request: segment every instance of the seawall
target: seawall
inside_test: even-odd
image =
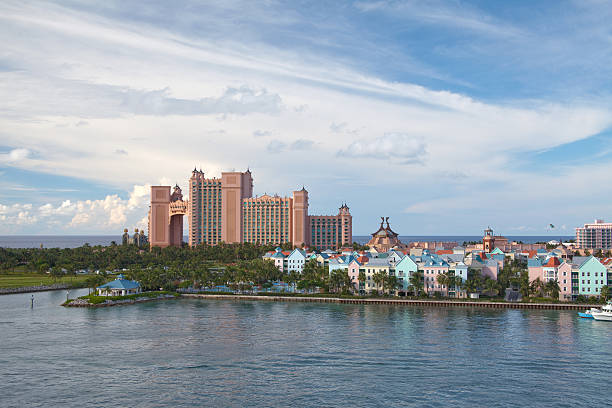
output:
[[[72,289],[74,288],[67,284],[54,284],[50,285],[44,285],[23,287],[11,288],[0,288],[0,295],[36,292],[67,289]]]
[[[182,294],[182,297],[186,297],[217,300],[268,301],[299,302],[333,303],[344,304],[376,304],[397,305],[427,307],[460,307],[483,308],[512,309],[537,309],[560,310],[583,310],[592,307],[601,307],[601,305],[573,304],[565,303],[552,304],[544,303],[521,303],[499,302],[469,301],[429,300],[387,299],[351,299],[327,297],[272,296],[232,295],[192,294]]]

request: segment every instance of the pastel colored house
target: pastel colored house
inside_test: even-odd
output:
[[[440,284],[437,279],[438,275],[443,274],[449,274],[449,264],[436,255],[430,255],[425,250],[418,268],[423,271],[424,285],[424,291],[428,294],[432,294],[436,292],[440,292],[444,294],[448,294],[448,288],[444,285]]]
[[[380,293],[383,289],[382,285],[378,285],[373,278],[374,275],[378,273],[389,275],[390,267],[389,262],[387,258],[370,258],[367,264],[363,265],[359,270],[365,272],[366,278],[365,282],[364,289],[366,293],[370,293],[375,290]]]
[[[349,277],[353,283],[355,293],[365,294],[365,281],[359,281],[359,273],[365,265],[369,262],[369,258],[365,256],[360,256],[349,263],[347,271]],[[362,270],[365,272],[365,269]]]
[[[412,257],[408,256],[404,256],[395,266],[394,270],[394,274],[397,278],[399,283],[401,283],[401,288],[398,288],[398,292],[403,290],[404,294],[410,291],[410,278],[412,274],[418,271],[418,266]]]
[[[467,280],[468,276],[468,266],[464,262],[460,261],[452,266],[450,272],[452,274],[454,274],[455,278],[461,281],[457,282],[460,283],[454,287],[449,288],[449,295],[452,297],[456,297],[460,298],[467,297],[467,292],[459,288],[462,286],[459,284],[463,283]]]
[[[295,248],[286,259],[286,264],[287,272],[295,271],[299,273],[302,273],[307,257],[306,253],[303,249]]]
[[[282,251],[280,247],[277,247],[274,252],[267,253],[263,257],[264,260],[271,260],[273,261],[275,266],[282,272],[286,269],[286,261],[287,255]]]
[[[587,257],[574,257],[572,261],[572,297],[574,298],[580,295],[587,296],[599,296],[601,292],[601,287],[608,285],[607,276],[607,268],[598,259],[591,255]]]
[[[395,265],[401,261],[405,256],[402,252],[395,250],[391,250],[387,252],[387,253],[390,265]]]
[[[492,259],[487,259],[483,264],[481,271],[481,274],[483,278],[488,277],[494,280],[497,280],[497,278],[499,271],[499,264],[496,260]]]

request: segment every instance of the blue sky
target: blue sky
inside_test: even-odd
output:
[[[488,224],[504,235],[573,234],[573,228],[595,218],[610,218],[612,193],[608,187],[612,166],[612,25],[612,4],[604,1],[339,1],[335,2],[249,1],[122,2],[50,1],[21,2],[8,0],[0,4],[0,198],[0,234],[114,234],[125,228],[145,227],[150,184],[185,184],[194,164],[213,177],[224,170],[252,168],[256,193],[288,194],[304,185],[310,192],[312,214],[331,214],[345,201],[351,208],[356,236],[375,231],[379,215],[389,216],[395,230],[407,235],[479,234]]]

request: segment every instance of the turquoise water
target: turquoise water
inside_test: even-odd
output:
[[[65,291],[35,293],[35,308],[30,309],[30,294],[0,296],[0,407],[73,406],[121,406],[140,407],[163,406],[311,406],[475,406],[503,407],[508,406],[609,406],[611,399],[607,386],[612,372],[612,323],[579,320],[574,312],[472,309],[447,309],[376,305],[346,305],[268,302],[244,302],[183,299],[99,309],[68,309],[58,306],[66,297]]]

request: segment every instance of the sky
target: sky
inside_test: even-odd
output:
[[[252,169],[255,194],[289,195],[304,185],[309,192],[311,214],[334,214],[345,201],[352,211],[354,235],[365,235],[377,230],[380,216],[389,216],[392,228],[403,235],[479,235],[487,226],[504,235],[574,235],[574,228],[597,218],[612,219],[612,24],[612,2],[595,0],[559,1],[328,1],[224,0],[167,2],[83,1],[1,1],[0,8],[0,234],[120,234],[124,228],[145,228],[150,185],[180,185],[185,189],[194,165],[213,178],[223,171]]]

